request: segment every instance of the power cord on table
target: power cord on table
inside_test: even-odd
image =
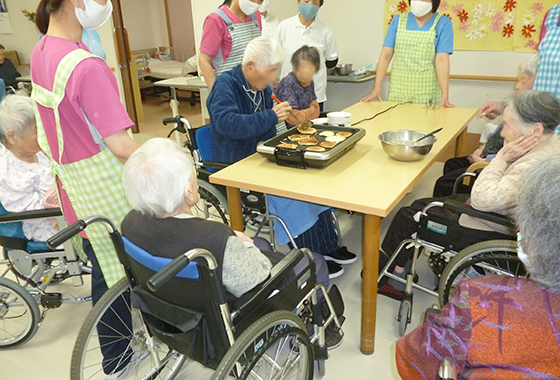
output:
[[[387,109],[376,114],[369,118],[363,119],[357,122],[351,124],[351,126],[355,126],[363,122],[372,120],[377,117],[385,113],[390,111],[399,106],[408,104],[412,104],[411,100],[407,102],[405,102],[399,103],[391,107],[387,108]]]

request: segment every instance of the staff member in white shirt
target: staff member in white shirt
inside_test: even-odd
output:
[[[327,81],[327,69],[335,67],[338,62],[338,53],[335,40],[332,31],[317,19],[317,14],[320,8],[323,4],[325,0],[298,0],[299,4],[299,14],[295,16],[280,22],[278,34],[279,40],[286,53],[286,59],[281,68],[281,79],[288,75],[292,71],[291,58],[294,52],[304,45],[315,47],[319,50],[322,62],[325,62],[315,76],[314,83],[318,102],[322,112],[324,103],[327,99],[326,93]]]
[[[261,15],[262,29],[262,35],[269,37],[276,38],[278,34],[279,21],[277,17],[273,15],[269,12],[270,0],[264,0],[259,10]]]

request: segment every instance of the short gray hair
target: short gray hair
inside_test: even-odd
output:
[[[520,64],[519,69],[519,71],[525,73],[527,76],[532,77],[536,75],[537,75],[539,63],[539,59],[537,54],[535,54],[529,59]]]
[[[522,178],[517,196],[517,205],[514,214],[517,225],[523,234],[520,244],[524,251],[529,255],[530,264],[527,268],[535,281],[556,292],[560,292],[560,256],[558,249],[560,242],[560,155],[556,154],[547,158],[532,166]]]
[[[184,196],[186,185],[191,180],[194,168],[190,157],[170,140],[162,138],[154,138],[149,140],[133,153],[124,166],[122,176],[123,187],[129,202],[133,208],[145,215],[161,218],[178,210],[185,203]]]
[[[22,137],[26,128],[35,127],[36,125],[33,102],[29,97],[18,95],[8,95],[0,104],[0,140],[2,141],[6,140],[7,132],[11,130],[15,132],[18,136]]]
[[[320,70],[321,66],[320,54],[317,48],[315,47],[305,45],[300,48],[293,54],[291,59],[291,63],[294,69],[298,67],[303,59],[311,63],[315,66],[317,72]]]
[[[557,98],[550,93],[538,91],[522,91],[503,100],[500,107],[502,115],[505,108],[510,108],[514,113],[520,123],[527,127],[533,124],[538,123],[543,125],[545,134],[552,134],[560,124],[560,104]]]
[[[283,49],[279,42],[274,38],[262,36],[251,41],[246,47],[242,64],[245,65],[249,62],[254,62],[259,70],[262,70],[274,66],[281,65],[285,59],[285,54]]]

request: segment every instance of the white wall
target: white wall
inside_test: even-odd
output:
[[[121,0],[121,4],[125,27],[127,28],[131,50],[136,50],[161,46],[169,46],[166,16],[165,13],[165,8],[163,0]]]

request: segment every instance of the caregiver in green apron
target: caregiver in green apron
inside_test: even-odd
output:
[[[449,102],[449,90],[450,56],[453,52],[453,30],[451,20],[447,17],[436,13],[441,0],[409,0],[412,12],[394,16],[387,32],[378,64],[374,88],[372,92],[361,101],[366,102],[375,99],[382,101],[381,92],[382,82],[386,75],[389,64],[393,58],[389,89],[388,100],[397,102],[428,103],[439,104],[442,108],[454,106]]]
[[[258,11],[264,0],[226,0],[219,9],[211,13],[206,19],[203,26],[203,31],[199,53],[199,66],[210,92],[217,76],[241,64],[245,49],[250,41],[261,36],[262,24],[260,12]]]
[[[41,0],[36,13],[37,28],[44,36],[34,49],[31,59],[31,74],[33,82],[32,97],[35,101],[39,145],[51,159],[63,211],[68,224],[93,215],[102,215],[110,218],[118,228],[130,208],[121,184],[121,172],[123,164],[137,147],[127,131],[133,124],[120,100],[115,76],[105,62],[92,54],[82,42],[83,28],[94,29],[105,23],[111,17],[112,7],[110,0]],[[94,305],[108,289],[125,275],[105,227],[93,225],[87,229],[87,235],[82,235],[82,247],[92,264],[92,296]],[[100,344],[104,359],[104,371],[107,379],[120,378],[131,360],[131,353],[122,360],[113,359],[128,352],[126,339],[115,342],[107,338],[115,335],[115,326],[120,326],[125,337],[130,324],[130,314],[125,303],[113,305],[119,316],[102,317],[102,325],[109,326],[113,331],[102,331],[104,327],[99,327]],[[114,323],[116,317],[123,323]]]

